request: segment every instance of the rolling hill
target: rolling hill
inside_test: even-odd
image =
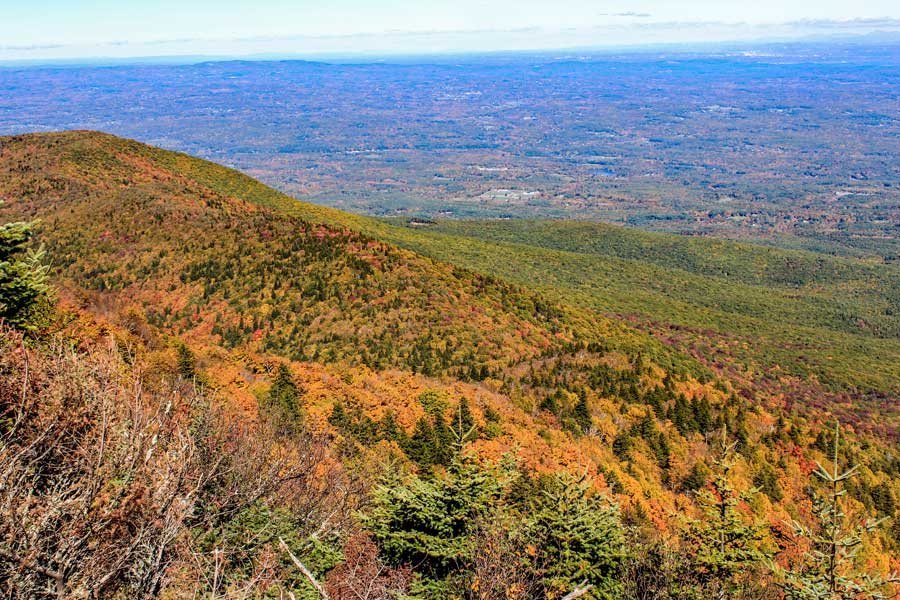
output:
[[[753,380],[758,388],[769,387],[789,402],[818,406],[843,404],[848,413],[866,421],[869,411],[896,415],[900,376],[900,270],[896,265],[827,256],[817,253],[783,250],[722,240],[650,233],[605,224],[552,221],[507,220],[412,222],[406,232],[388,231],[385,238],[416,251],[539,290],[551,298],[623,318],[734,378]]]
[[[100,295],[104,304],[138,308],[147,320],[182,336],[234,348],[247,347],[295,359],[407,368],[427,374],[443,373],[463,377],[497,375],[523,361],[593,344],[651,356],[659,364],[695,374],[717,372],[737,386],[787,405],[830,410],[866,427],[870,414],[895,415],[900,387],[900,270],[894,265],[708,239],[648,233],[604,224],[545,221],[453,221],[430,223],[383,222],[293,200],[245,176],[215,164],[103,134],[74,132],[4,138],[0,183],[5,215],[44,218],[45,242],[64,287],[81,296]],[[884,432],[896,431],[891,420],[878,423]]]
[[[2,415],[14,415],[20,393],[41,412],[41,393],[55,399],[48,409],[71,402],[90,415],[98,407],[77,404],[97,395],[107,407],[133,392],[118,388],[120,375],[157,411],[169,400],[211,391],[219,410],[264,423],[274,413],[322,438],[320,471],[341,482],[340,495],[352,507],[364,507],[378,489],[374,481],[395,469],[429,483],[454,474],[453,452],[470,452],[486,461],[513,463],[520,477],[516,493],[531,502],[554,473],[576,473],[592,490],[614,498],[631,535],[657,539],[681,535],[684,515],[698,515],[700,492],[710,482],[720,431],[732,437],[737,455],[730,477],[740,489],[759,488],[740,510],[765,523],[766,543],[786,546],[785,520],[813,518],[808,476],[834,445],[827,424],[835,413],[846,422],[846,459],[860,464],[859,481],[848,491],[853,512],[895,516],[900,466],[894,447],[897,339],[893,311],[897,276],[890,266],[709,240],[687,239],[590,224],[541,222],[388,223],[296,201],[226,167],[98,132],[65,132],[0,138],[0,221],[41,218],[38,240],[47,250],[62,306],[50,347],[26,345],[16,333],[0,329]],[[898,561],[896,528],[871,535],[859,560],[884,570]],[[208,432],[186,411],[172,425],[191,434]],[[258,516],[251,511],[247,522],[225,521],[222,532],[250,532]],[[70,398],[66,379],[77,376],[81,392]],[[278,433],[265,452],[278,455]],[[35,364],[35,375],[23,375],[21,365]],[[281,499],[270,498],[271,506],[286,511]]]
[[[378,367],[406,367],[428,373],[457,372],[464,366],[493,369],[576,344],[603,339],[605,331],[622,330],[612,322],[560,307],[496,279],[475,274],[401,250],[351,229],[354,220],[323,219],[314,206],[296,204],[289,215],[264,196],[270,190],[220,167],[100,134],[71,133],[3,139],[0,185],[5,214],[43,219],[43,241],[63,286],[78,296],[98,298],[120,310],[133,306],[143,312],[150,323],[190,339],[207,340],[230,348],[246,346],[299,360],[346,361]]]

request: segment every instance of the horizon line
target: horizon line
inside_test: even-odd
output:
[[[125,66],[130,64],[157,65],[193,65],[211,62],[305,62],[325,64],[360,60],[367,65],[393,60],[407,62],[412,59],[443,59],[485,57],[559,55],[573,52],[598,55],[615,55],[652,53],[656,51],[689,52],[709,51],[714,49],[738,51],[742,48],[763,47],[782,44],[795,46],[832,44],[836,46],[867,46],[900,45],[900,31],[858,33],[857,34],[769,37],[750,39],[739,39],[655,42],[625,42],[588,46],[584,45],[499,49],[459,49],[414,51],[409,49],[386,50],[324,51],[315,52],[267,51],[240,53],[224,52],[132,55],[128,56],[96,55],[29,58],[0,58],[0,68],[76,67]],[[890,39],[880,39],[877,35],[885,35]]]

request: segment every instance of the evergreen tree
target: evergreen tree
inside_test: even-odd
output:
[[[427,469],[438,462],[434,446],[434,432],[430,422],[427,417],[423,416],[418,419],[416,423],[412,434],[409,438],[407,445],[402,447],[407,456],[421,467]]]
[[[467,456],[457,455],[445,472],[435,477],[425,478],[413,475],[402,479],[390,474],[374,489],[372,510],[361,519],[378,545],[381,555],[392,565],[412,564],[427,578],[433,581],[440,581],[467,567],[471,561],[473,547],[471,535],[479,518],[487,514],[503,494],[508,481],[497,469],[479,466]]]
[[[543,565],[543,578],[549,597],[560,597],[585,582],[592,586],[592,597],[606,599],[620,598],[622,590],[618,575],[625,556],[625,543],[618,507],[603,496],[591,493],[591,481],[586,477],[578,478],[565,474],[557,476],[548,490],[543,491],[534,508],[531,526],[531,537],[537,549],[539,564]]]
[[[448,465],[456,454],[461,450],[462,445],[454,430],[450,427],[442,414],[434,417],[433,438],[433,445],[435,460],[435,464]]]
[[[184,378],[192,381],[197,375],[196,368],[196,358],[194,354],[186,344],[179,342],[176,347],[177,357],[177,366],[179,374]]]
[[[685,490],[693,492],[701,489],[706,486],[709,480],[710,472],[709,468],[702,461],[698,461],[693,466],[691,470],[682,483]]]
[[[579,398],[573,410],[572,417],[575,422],[576,423],[580,433],[587,433],[593,425],[591,416],[587,401],[586,393],[582,389],[579,393]]]
[[[864,537],[879,527],[885,519],[850,522],[846,513],[843,500],[846,495],[845,483],[856,475],[859,464],[842,471],[839,462],[839,426],[836,422],[834,435],[829,444],[832,451],[831,465],[827,468],[820,463],[814,474],[825,485],[825,493],[814,495],[814,509],[817,525],[811,528],[797,522],[792,523],[796,537],[809,541],[810,548],[797,568],[789,570],[775,568],[782,575],[785,597],[791,600],[872,600],[895,597],[900,578],[895,574],[886,578],[855,568],[855,558],[863,544]]]
[[[694,414],[690,402],[682,395],[678,395],[670,413],[670,419],[681,434],[686,436],[690,433],[698,430],[697,424],[694,419]]]
[[[633,446],[633,440],[629,431],[624,429],[622,429],[615,438],[612,445],[613,452],[619,459],[624,460],[629,459],[629,453]]]
[[[738,507],[743,502],[749,501],[755,493],[755,489],[737,492],[731,484],[730,474],[735,462],[735,443],[728,444],[726,430],[723,428],[720,456],[715,462],[715,475],[709,487],[698,491],[697,500],[703,514],[701,519],[689,521],[685,537],[691,550],[694,573],[709,592],[714,593],[721,600],[739,593],[746,585],[746,577],[768,557],[762,546],[766,527],[759,523],[749,523]]]
[[[782,500],[784,495],[778,480],[777,474],[772,466],[767,463],[763,463],[760,469],[754,476],[753,481],[755,486],[761,491],[766,494],[772,502],[778,502]]]
[[[544,397],[541,402],[539,408],[550,413],[558,416],[561,410],[561,406],[559,400],[559,389],[557,391]]]
[[[402,448],[406,446],[408,442],[408,437],[405,431],[397,421],[396,413],[392,411],[388,411],[383,417],[378,426],[379,438],[396,442]]]
[[[10,223],[0,226],[0,319],[14,327],[25,330],[34,330],[38,325],[39,315],[42,304],[46,305],[49,293],[48,276],[49,266],[42,264],[45,254],[42,248],[36,251],[26,248],[32,237],[34,228],[39,221]]]
[[[299,402],[300,402],[300,390],[295,382],[288,366],[281,362],[277,369],[263,407],[284,427],[288,429],[293,429],[299,424],[301,417]]]
[[[712,430],[713,419],[712,414],[712,409],[708,399],[705,396],[698,401],[695,397],[691,404],[694,420],[700,433],[705,433]]]
[[[463,396],[459,402],[453,418],[453,430],[454,436],[458,439],[460,444],[464,444],[474,439],[478,436],[478,432],[475,421],[468,404],[468,400]]]

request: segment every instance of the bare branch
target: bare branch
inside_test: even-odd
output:
[[[561,600],[574,600],[584,595],[590,591],[594,586],[585,581],[580,584],[576,586],[573,590],[563,597]]]
[[[323,600],[330,600],[328,594],[324,588],[316,579],[312,573],[292,552],[285,542],[282,537],[279,536],[278,540],[281,547],[288,555],[291,560],[294,564],[309,581],[319,594]]]
[[[29,560],[15,555],[1,548],[0,549],[0,557],[18,564],[20,567],[31,570],[39,574],[54,580],[57,594],[59,597],[63,597],[65,590],[65,585],[64,576],[58,572],[44,567],[40,565],[34,560]]]

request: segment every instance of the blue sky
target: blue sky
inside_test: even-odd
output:
[[[31,59],[100,56],[118,57],[174,54],[333,53],[426,52],[603,46],[653,43],[719,41],[900,30],[900,0],[865,0],[853,2],[830,0],[597,0],[297,0],[155,0],[142,2],[125,0],[0,0],[0,59]]]

